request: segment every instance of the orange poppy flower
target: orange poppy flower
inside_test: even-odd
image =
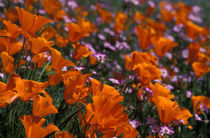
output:
[[[18,14],[20,23],[23,33],[27,38],[28,34],[33,36],[38,30],[39,29],[44,25],[53,21],[49,19],[42,16],[38,16],[34,15],[27,11],[22,8],[16,7]]]
[[[85,30],[81,30],[83,29],[78,25],[74,23],[70,22],[72,23],[67,24],[69,36],[69,40],[72,42],[75,42],[83,38],[84,36],[85,38],[88,34],[83,32],[85,32]]]
[[[44,92],[45,97],[41,96],[42,95],[37,95],[33,96],[33,115],[35,116],[42,117],[50,114],[57,113],[58,113],[58,112],[57,108],[53,105],[53,100],[47,92]]]
[[[137,26],[136,29],[137,34],[139,42],[141,49],[146,50],[149,46],[151,44],[150,37],[151,37],[150,30],[146,28],[144,28],[141,26]]]
[[[67,73],[67,71],[56,71],[56,73],[51,75],[51,77],[50,75],[48,81],[50,86],[55,86],[56,85],[63,80],[63,76],[62,78],[63,74]]]
[[[6,27],[8,33],[9,33],[8,37],[12,39],[16,39],[20,34],[21,32],[21,28],[17,26],[17,25],[10,22],[11,21],[4,20],[3,22]]]
[[[22,101],[26,102],[30,100],[32,97],[38,93],[42,92],[44,88],[48,87],[47,86],[47,83],[43,83],[30,80],[22,79],[19,75],[15,74],[12,74],[9,79],[8,82],[7,86],[7,90],[15,90]]]
[[[17,74],[12,74],[9,79],[7,85],[1,82],[0,83],[1,90],[0,91],[0,108],[4,107],[13,102],[16,98],[20,97],[21,100],[25,102],[29,101],[32,97],[38,93],[44,93],[43,89],[46,87],[46,83],[35,82],[35,81],[21,79]]]
[[[146,63],[151,64],[155,66],[159,65],[158,64],[157,61],[158,63],[158,59],[154,56],[150,54],[147,52],[141,52],[135,51],[133,52],[132,52],[131,56],[132,64],[132,68],[136,65],[142,63]]]
[[[210,70],[210,68],[205,64],[201,62],[194,62],[192,65],[193,71],[194,71],[196,76],[199,77],[200,77],[209,72]]]
[[[151,82],[153,80],[157,79],[161,80],[161,73],[159,69],[155,66],[150,64],[145,63],[141,63],[141,64],[134,65],[134,66],[133,70],[137,73],[140,79],[141,83],[145,84],[149,84],[149,82]]]
[[[127,124],[120,126],[117,130],[116,135],[119,136],[121,134],[123,134],[123,138],[136,138],[138,136],[139,132],[128,123]]]
[[[58,127],[56,127],[56,126],[52,124],[48,124],[45,128],[42,128],[43,125],[46,119],[37,117],[36,116],[28,115],[24,115],[26,116],[21,116],[20,119],[22,123],[23,124],[25,129],[26,135],[27,138],[43,138],[49,134],[56,131],[59,131]]]
[[[188,22],[185,22],[185,26],[187,34],[187,36],[193,39],[196,39],[198,36],[203,34],[204,30],[203,28],[195,24],[190,21],[186,21]]]
[[[15,8],[9,8],[8,10],[4,9],[4,14],[6,18],[6,20],[11,20],[9,21],[16,22],[18,20],[18,16],[17,12]]]
[[[57,33],[55,29],[51,26],[47,26],[43,31],[42,29],[42,32],[40,36],[41,37],[47,39],[45,40],[49,40],[53,38],[54,36],[55,38],[56,33]]]
[[[104,134],[104,137],[113,137],[117,129],[117,132],[115,136],[119,136],[122,133],[126,133],[125,136],[128,135],[132,136],[132,134],[134,135],[137,133],[129,133],[128,130],[133,130],[130,132],[137,132],[137,131],[130,129],[130,127],[128,123],[128,117],[123,111],[123,106],[119,103],[123,101],[123,98],[116,89],[108,85],[104,84],[102,86],[102,83],[94,79],[91,79],[91,89],[93,93],[93,103],[87,104],[86,105],[86,109],[87,107],[86,113],[84,117],[84,123],[85,123],[89,122],[90,126],[91,126],[88,131],[92,131],[95,128],[100,131]]]
[[[123,107],[118,101],[113,98],[109,97],[108,95],[104,95],[101,93],[97,94],[99,95],[93,96],[93,102],[92,104],[88,104],[86,105],[87,111],[86,109],[85,119],[84,117],[86,124],[88,121],[92,128],[93,126],[97,127],[97,130],[101,131],[105,136],[114,136],[114,134],[119,127],[128,123],[128,117],[123,111]]]
[[[97,30],[97,29],[94,24],[93,24],[89,21],[87,21],[83,18],[79,18],[78,23],[78,24],[83,31],[84,31],[84,35],[87,35],[92,32]]]
[[[188,16],[191,11],[192,7],[188,5],[186,5],[186,4],[182,2],[178,2],[177,4],[176,2],[176,6],[175,4],[177,11],[176,9],[175,14],[176,24],[178,24],[186,22],[188,20]]]
[[[87,57],[93,53],[91,52],[90,52],[88,48],[84,45],[81,45],[78,43],[72,46],[75,48],[73,57],[74,57],[75,60],[78,60],[82,57]]]
[[[27,9],[30,11],[33,9],[33,3],[37,2],[37,0],[26,0],[26,3],[25,1]]]
[[[7,51],[9,55],[13,55],[20,51],[22,48],[23,44],[21,42],[14,40],[12,40],[9,38],[0,37],[0,52],[6,51],[6,53]]]
[[[11,90],[7,90],[6,85],[5,83],[1,82],[0,83],[0,89],[1,87],[0,94],[0,108],[2,108],[13,102],[17,97],[18,99],[18,96],[16,92]]]
[[[46,39],[39,37],[37,38],[31,38],[30,37],[29,42],[31,46],[31,51],[33,54],[37,54],[49,51],[51,46],[55,45],[54,44],[54,41],[47,41]]]
[[[118,33],[125,30],[126,28],[125,24],[128,17],[127,16],[127,15],[121,12],[117,12],[117,14],[115,18],[115,21],[114,30],[117,34]]]
[[[170,90],[169,90],[164,87],[159,83],[155,83],[155,84],[154,86],[151,82],[149,85],[149,86],[152,91],[152,94],[149,100],[154,103],[157,103],[158,97],[159,96],[169,99],[171,99],[175,97],[174,95],[170,95]]]
[[[37,66],[35,67],[39,68],[44,65],[44,64],[47,60],[47,54],[43,53],[39,53],[41,54],[34,55],[33,58],[33,63]]]
[[[6,72],[6,73],[11,74],[13,71],[14,73],[14,59],[11,55],[10,57],[7,52],[2,52],[0,55],[1,55],[1,59],[3,64],[3,67]]]
[[[203,112],[202,108],[205,108],[210,109],[210,99],[208,97],[204,96],[192,96],[192,99],[191,97],[193,104],[193,108],[194,112],[199,113],[199,114]]]
[[[113,19],[113,14],[110,12],[104,9],[103,10],[99,4],[96,5],[97,9],[97,13],[98,12],[101,19],[102,19],[103,23],[107,22],[110,23]]]
[[[61,132],[56,132],[55,134],[55,138],[73,138],[73,135],[66,131],[59,131]]]
[[[172,20],[173,16],[172,8],[171,10],[165,10],[165,8],[164,7],[168,4],[170,4],[171,7],[173,7],[172,4],[169,3],[165,1],[163,1],[159,3],[160,13],[161,11],[161,19],[165,21],[166,22],[170,22]]]
[[[159,115],[159,117],[162,123],[165,124],[171,124],[173,120],[174,121],[179,120],[183,120],[185,125],[186,123],[187,125],[187,122],[188,118],[192,117],[192,115],[189,110],[188,110],[184,108],[179,108],[179,106],[177,102],[175,101],[171,101],[170,99],[160,96],[158,96],[156,103],[155,103],[158,109]]]
[[[105,96],[112,98],[119,102],[122,102],[124,99],[124,97],[120,95],[120,93],[113,87],[106,84],[101,85],[103,84],[99,81],[95,79],[91,79],[91,88],[93,95],[100,95],[101,93]]]
[[[70,42],[69,41],[67,38],[63,37],[60,35],[56,33],[55,36],[56,46],[60,48],[62,48],[66,46],[68,46],[66,45]]]
[[[146,16],[143,14],[137,11],[136,10],[134,17],[134,21],[135,23],[139,23],[146,19]]]
[[[56,14],[62,7],[61,3],[57,0],[43,0],[41,1],[42,5],[49,16],[50,16],[54,17]]]
[[[74,63],[63,58],[61,54],[62,53],[57,50],[53,48],[51,48],[51,53],[52,59],[51,66],[55,71],[59,71],[60,70],[64,67],[69,66],[74,66]]]
[[[193,62],[197,61],[199,52],[200,50],[200,45],[197,43],[191,43],[188,48],[188,54],[189,52],[188,56],[187,63],[191,65]]]
[[[152,42],[154,45],[155,51],[157,55],[161,58],[170,50],[175,47],[178,46],[178,43],[174,42],[171,40],[167,38],[163,37],[160,37],[156,40],[152,40]]]
[[[65,99],[67,103],[72,104],[78,102],[83,102],[83,100],[82,99],[88,95],[89,94],[90,94],[89,88],[85,86],[85,83],[87,79],[91,74],[86,74],[82,75],[81,72],[77,71],[79,72],[72,71],[74,72],[71,72],[71,74],[66,74],[66,76],[64,76],[64,82],[65,86],[64,99]]]
[[[166,30],[168,28],[161,22],[156,21],[150,18],[146,18],[146,21],[148,25],[149,26],[155,30],[156,34],[159,34],[161,37]]]

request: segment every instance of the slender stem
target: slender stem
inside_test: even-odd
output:
[[[19,72],[19,67],[21,56],[23,52],[26,41],[26,39],[25,37],[22,48],[19,55],[18,60],[16,66],[17,64],[16,68],[17,66],[17,72]]]
[[[65,128],[64,127],[71,118],[75,115],[81,110],[85,108],[85,106],[82,107],[73,113],[68,117],[67,118],[60,126],[59,128],[61,129]]]
[[[65,100],[63,99],[60,105],[58,111],[58,115],[57,113],[54,120],[54,124],[56,124],[59,116],[62,111],[61,111],[63,106],[65,102]]]

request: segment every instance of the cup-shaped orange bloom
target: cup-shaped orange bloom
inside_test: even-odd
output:
[[[118,91],[113,87],[106,84],[101,85],[103,84],[99,81],[95,79],[91,79],[91,88],[93,95],[100,95],[101,93],[106,96],[114,99],[119,102],[122,102],[124,99],[124,97],[120,95]]]
[[[46,119],[37,117],[36,116],[28,115],[24,115],[26,116],[21,116],[20,119],[22,123],[23,124],[25,129],[26,135],[27,138],[43,138],[49,134],[56,131],[59,131],[58,127],[56,127],[56,126],[52,124],[48,124],[45,128],[42,128],[43,125]]]
[[[55,37],[56,45],[57,47],[62,48],[66,46],[68,46],[66,45],[70,42],[69,41],[67,38],[60,36],[62,35],[56,34],[55,33]]]
[[[42,32],[40,36],[41,37],[47,39],[45,40],[49,40],[53,38],[54,36],[55,38],[56,33],[57,33],[55,29],[55,28],[52,27],[52,26],[49,26],[45,27],[45,28]]]
[[[72,42],[75,42],[83,38],[84,37],[85,37],[89,34],[85,33],[85,30],[84,30],[78,25],[72,22],[68,24],[67,24],[69,36],[69,40]]]
[[[101,93],[93,97],[93,103],[91,104],[87,104],[86,107],[87,108],[85,116],[85,120],[86,124],[88,121],[91,126],[92,126],[96,125],[98,129],[99,130],[103,133],[107,135],[114,136],[114,133],[120,125],[127,123],[128,119],[128,117],[123,111],[123,106],[116,100],[115,99],[108,96],[104,95]]]
[[[56,73],[51,75],[51,77],[50,75],[48,81],[50,86],[54,86],[61,82],[63,79],[63,77],[62,76],[67,72],[65,71],[56,71]]]
[[[72,71],[74,72],[68,72],[70,73],[65,75],[67,76],[64,76],[64,82],[65,86],[64,99],[65,99],[67,103],[72,104],[78,102],[83,102],[83,100],[82,99],[87,96],[87,95],[91,93],[90,92],[89,88],[85,86],[85,85],[87,78],[92,74],[84,74],[84,76],[81,72],[77,71]]]
[[[63,67],[70,66],[74,66],[74,63],[63,58],[61,54],[62,53],[57,50],[53,48],[51,48],[51,52],[52,60],[51,66],[54,70],[58,71],[62,69]]]
[[[75,44],[74,47],[75,48],[73,57],[74,57],[75,60],[78,60],[82,57],[87,57],[93,53],[89,51],[89,50],[85,45]]]
[[[178,46],[178,43],[174,42],[171,40],[167,38],[163,37],[159,37],[157,40],[153,39],[152,42],[154,45],[155,51],[157,55],[161,58],[170,50],[175,47]]]
[[[59,131],[61,132],[56,132],[55,134],[55,138],[73,138],[73,135],[66,131]]]
[[[198,113],[202,113],[203,112],[205,108],[210,109],[210,99],[208,97],[204,96],[192,96],[192,99],[191,97],[193,104],[193,108],[194,112]]]
[[[7,72],[5,73],[12,74],[10,73],[14,72],[14,58],[11,56],[6,52],[2,52],[0,55],[1,55],[1,59],[3,64],[4,70]]]
[[[169,90],[164,87],[159,83],[155,83],[155,84],[154,86],[151,82],[149,86],[152,91],[152,94],[149,100],[154,103],[157,103],[158,97],[159,96],[169,99],[175,98],[173,97],[175,96],[170,94],[170,90]]]
[[[33,62],[37,67],[38,68],[39,68],[44,65],[44,64],[47,60],[47,54],[43,53],[39,53],[41,54],[34,55],[33,58]]]
[[[128,17],[127,16],[127,15],[121,12],[117,12],[117,16],[115,18],[115,24],[114,28],[115,32],[119,33],[120,32],[125,30],[126,28],[125,24]]]
[[[0,108],[2,108],[13,102],[17,97],[18,99],[18,95],[15,91],[9,90],[7,90],[6,85],[5,83],[1,82],[0,83],[0,90],[1,88],[0,93]]]
[[[30,37],[29,42],[31,46],[31,51],[33,54],[37,54],[49,51],[51,46],[55,45],[54,44],[54,41],[48,41],[44,38],[39,37],[37,38],[31,38]]]
[[[61,3],[57,0],[43,0],[41,1],[42,5],[49,16],[55,16],[57,13],[62,7]]]
[[[3,23],[5,24],[8,34],[7,36],[12,39],[16,39],[20,34],[21,32],[21,28],[17,26],[17,25],[10,22],[11,21],[4,20]]]
[[[53,105],[53,100],[47,92],[44,92],[45,97],[41,96],[42,95],[37,95],[33,96],[33,115],[35,116],[42,117],[50,114],[57,113],[58,113],[58,112],[57,108]]]
[[[119,136],[121,134],[123,134],[123,138],[136,138],[138,136],[139,132],[128,123],[124,125],[123,125],[117,129],[117,131],[116,135]]]
[[[153,34],[155,29],[155,35],[156,34],[163,35],[163,34],[166,30],[167,28],[162,22],[156,21],[150,18],[146,18],[146,23],[147,21],[148,25],[152,27],[154,30],[150,30],[152,31]]]
[[[191,43],[188,48],[188,52],[189,50],[188,54],[189,53],[187,61],[187,63],[191,65],[192,63],[198,60],[198,56],[200,49],[200,45],[197,43]]]
[[[7,88],[8,90],[12,90],[16,92],[22,101],[26,102],[30,100],[32,97],[38,93],[41,93],[44,89],[45,88],[47,87],[47,84],[45,83],[38,82],[30,80],[22,79],[19,75],[15,74],[12,74],[9,79],[8,81]]]
[[[99,15],[103,22],[107,22],[110,23],[113,19],[113,14],[110,12],[104,9],[103,10],[99,4],[97,4],[96,7],[97,7],[97,11],[99,14]]]
[[[146,52],[142,52],[134,51],[131,55],[132,64],[132,68],[136,65],[142,63],[146,63],[156,66],[158,65],[158,59],[154,56]]]
[[[158,96],[156,103],[155,103],[158,109],[159,117],[162,123],[165,124],[170,124],[173,122],[171,121],[182,120],[186,125],[188,118],[192,117],[192,115],[189,110],[188,110],[184,108],[179,108],[179,106],[177,102],[175,101],[171,101],[170,99],[160,96]]]
[[[134,22],[137,23],[141,22],[146,19],[146,16],[143,14],[137,11],[136,10],[134,17]]]
[[[201,77],[202,76],[210,71],[210,68],[205,64],[201,62],[194,62],[192,65],[193,70],[195,74],[197,77]]]
[[[189,38],[196,39],[198,36],[203,34],[204,30],[203,28],[195,24],[190,21],[186,21],[188,22],[185,22],[185,26],[187,34],[187,35]]]
[[[7,11],[5,8],[4,13],[4,14],[7,20],[9,20],[13,22],[16,22],[18,20],[18,16],[17,11],[15,8],[9,8]]]
[[[172,6],[173,5],[165,1],[163,1],[159,3],[159,6],[161,14],[161,19],[165,21],[166,22],[170,22],[172,20],[173,16],[172,8],[171,10],[166,10],[165,7],[167,4],[170,4],[171,8]]]
[[[91,89],[93,93],[93,103],[89,104],[86,104],[86,108],[87,108],[84,120],[86,124],[88,121],[91,126],[89,130],[94,130],[95,127],[96,129],[101,131],[104,135],[104,137],[113,137],[116,131],[117,131],[116,135],[114,136],[118,136],[123,133],[123,137],[135,137],[139,134],[138,133],[128,122],[128,117],[123,111],[123,106],[119,103],[123,101],[123,98],[116,89],[108,85],[104,84],[102,86],[102,83],[94,79],[91,79]]]
[[[26,7],[30,12],[33,8],[33,3],[37,2],[37,0],[27,0],[25,1]]]
[[[27,11],[22,8],[17,7],[16,9],[17,9],[18,14],[21,27],[23,35],[28,36],[27,34],[32,35],[32,36],[35,35],[35,34],[38,30],[39,29],[44,25],[53,21],[49,19],[42,16],[38,16],[34,15]]]
[[[97,29],[94,24],[93,25],[90,21],[86,21],[85,18],[79,18],[78,23],[78,24],[83,31],[84,31],[84,35],[87,35],[97,30]]]
[[[141,83],[145,84],[149,84],[149,82],[151,82],[153,80],[157,79],[161,80],[161,73],[159,69],[155,66],[150,64],[144,63],[139,64],[135,65],[133,69],[138,75],[141,82]]]
[[[9,38],[0,37],[0,52],[6,51],[6,53],[7,51],[9,55],[13,55],[20,51],[23,45],[21,42],[14,40],[12,40]]]
[[[176,24],[178,24],[183,23],[187,21],[188,19],[189,14],[192,10],[191,11],[192,7],[188,5],[183,2],[179,2],[175,4],[177,5],[176,6],[177,10],[176,9],[174,16],[175,14]]]
[[[141,49],[146,50],[149,46],[151,43],[151,39],[150,41],[151,37],[150,39],[151,35],[150,30],[147,28],[143,28],[142,26],[138,26],[137,28],[136,26],[136,30],[139,42]]]

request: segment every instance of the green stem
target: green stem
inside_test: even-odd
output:
[[[17,66],[17,71],[19,74],[19,66],[21,58],[21,56],[23,52],[26,41],[26,39],[25,37],[23,44],[23,45],[18,58],[17,62],[16,66],[17,64],[16,68]]]
[[[68,117],[67,118],[60,126],[60,127],[58,128],[63,129],[68,122],[69,120],[70,122],[70,119],[80,111],[86,107],[84,106],[82,107],[73,113]]]

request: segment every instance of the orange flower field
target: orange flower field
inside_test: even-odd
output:
[[[0,0],[0,138],[102,138],[166,138],[170,137],[175,138],[186,137],[205,138],[210,137],[210,109],[210,40],[209,17],[204,10],[205,5],[210,6],[206,0],[203,6],[201,2],[192,3],[188,0],[177,1],[153,0],[60,0]]]

